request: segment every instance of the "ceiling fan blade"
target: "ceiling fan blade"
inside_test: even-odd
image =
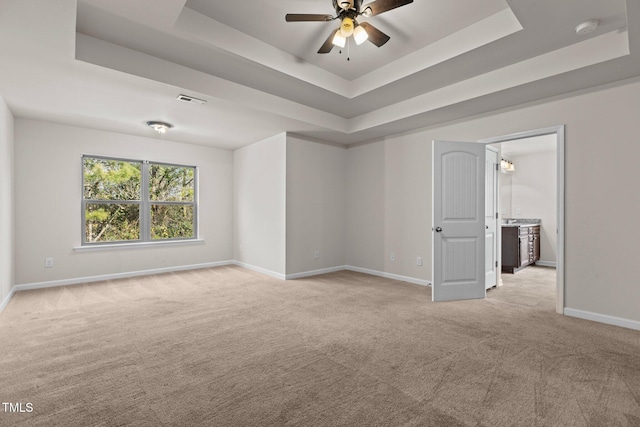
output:
[[[362,7],[362,11],[365,15],[370,16],[378,15],[393,9],[413,3],[413,0],[377,0]],[[367,9],[370,9],[370,13],[367,12]]]
[[[317,53],[321,54],[325,54],[330,52],[334,46],[333,43],[333,39],[335,35],[336,31],[337,30],[332,30],[332,31],[327,39],[318,51]]]
[[[315,14],[286,14],[285,19],[288,22],[299,22],[322,21],[329,21],[333,20],[333,16],[329,15]]]
[[[387,35],[370,24],[366,22],[364,22],[359,25],[364,28],[368,36],[368,40],[377,46],[380,47],[386,43],[390,40],[390,36]]]

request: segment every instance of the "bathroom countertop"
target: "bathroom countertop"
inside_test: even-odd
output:
[[[502,219],[501,227],[509,227],[530,226],[534,226],[541,225],[541,219],[517,219],[509,218],[507,219]]]

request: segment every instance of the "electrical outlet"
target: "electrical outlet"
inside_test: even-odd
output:
[[[314,258],[317,259],[321,258],[320,257],[320,251],[318,250],[316,250],[314,254]]]
[[[54,258],[45,258],[45,268],[52,268],[54,265]]]
[[[423,264],[423,262],[422,257],[417,257],[416,261],[416,265],[418,266],[422,266]]]
[[[396,258],[395,253],[391,253],[390,256],[390,260],[393,262],[395,262]]]

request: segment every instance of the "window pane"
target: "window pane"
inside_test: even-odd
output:
[[[149,170],[149,198],[153,201],[194,201],[194,184],[195,168],[155,164],[151,164]]]
[[[151,205],[151,239],[158,239],[189,238],[194,237],[193,221],[194,217],[193,215],[194,209],[193,205]]]
[[[104,242],[123,241],[140,240],[140,227],[139,216],[140,208],[139,204],[93,204],[87,203],[85,213],[86,222],[85,229],[86,242]]]
[[[140,200],[141,188],[141,163],[118,160],[112,160],[86,157],[83,159],[84,169],[84,179],[83,188],[85,200]]]

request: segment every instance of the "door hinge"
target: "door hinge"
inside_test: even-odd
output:
[[[498,212],[495,213],[496,219],[500,218],[499,217],[499,216]]]
[[[499,171],[499,164],[496,163],[496,171]]]
[[[498,261],[495,262],[495,266],[497,269],[498,265]]]

